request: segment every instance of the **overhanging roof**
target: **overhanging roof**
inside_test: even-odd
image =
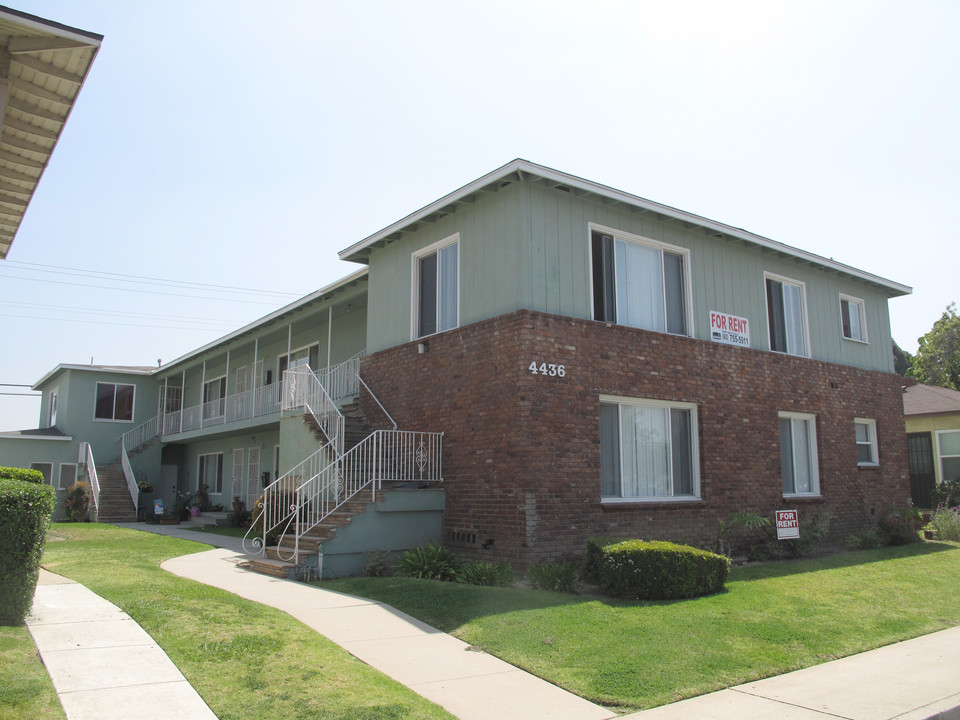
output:
[[[144,375],[150,375],[157,369],[150,366],[127,366],[91,365],[61,363],[47,373],[30,388],[35,391],[39,389],[60,372],[68,370],[121,374]]]
[[[606,203],[620,202],[642,212],[654,213],[663,220],[675,221],[690,227],[699,228],[716,237],[750,244],[836,272],[855,277],[884,289],[888,296],[893,297],[913,293],[910,287],[755,234],[655,202],[603,185],[521,159],[515,160],[443,197],[340,252],[339,259],[367,264],[372,250],[399,239],[403,234],[415,231],[420,226],[434,222],[454,212],[459,208],[473,203],[484,194],[495,192],[513,183],[526,180],[581,196],[592,196]]]
[[[2,121],[0,132],[0,259],[6,258],[24,215],[53,152],[102,41],[101,36],[0,6],[0,114]]]

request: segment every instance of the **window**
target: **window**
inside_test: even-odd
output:
[[[57,417],[59,393],[59,388],[56,388],[51,391],[49,403],[48,420],[47,427],[55,427]]]
[[[818,462],[816,444],[815,415],[795,413],[780,413],[779,420],[781,459],[781,467],[784,495],[819,495]]]
[[[209,494],[222,494],[223,454],[221,453],[199,455],[198,481],[197,490],[201,489],[205,485],[207,485]]]
[[[864,301],[854,297],[840,294],[841,322],[842,336],[846,339],[867,343],[867,338],[864,309]]]
[[[45,462],[30,462],[30,469],[40,470],[44,477],[44,483],[52,485],[53,471],[53,463]]]
[[[960,478],[960,431],[938,431],[936,434],[938,451],[940,462],[940,482],[945,483]]]
[[[876,424],[874,420],[868,419],[855,418],[854,422],[857,452],[857,459],[858,465],[865,466],[871,466],[878,465],[878,454],[876,430]]]
[[[644,329],[683,335],[689,335],[689,296],[686,279],[689,251],[621,233],[593,230],[591,236],[594,319]]]
[[[134,386],[129,384],[97,382],[96,389],[95,419],[133,422],[134,395]]]
[[[696,406],[692,404],[671,404],[653,401],[607,398],[601,398],[600,414],[601,464],[601,495],[604,500],[694,498],[699,496]]]
[[[770,350],[800,356],[807,356],[807,335],[805,301],[805,288],[803,284],[776,276],[765,275]]]
[[[414,286],[415,291],[413,316],[414,320],[413,337],[419,338],[458,327],[459,319],[458,286],[459,266],[458,255],[459,235],[454,235],[414,255]]]
[[[60,463],[59,483],[58,488],[64,490],[68,489],[77,483],[77,464],[73,463]]]
[[[203,419],[205,420],[224,416],[225,410],[226,388],[226,376],[204,382],[203,397]]]

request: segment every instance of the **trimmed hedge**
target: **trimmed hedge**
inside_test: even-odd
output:
[[[41,557],[48,523],[55,504],[55,491],[51,486],[18,480],[2,479],[0,483],[0,547],[3,551],[0,555],[0,625],[20,625],[30,611],[38,578]]]
[[[659,541],[627,540],[605,545],[597,543],[594,552],[600,552],[599,582],[605,593],[616,596],[627,596],[643,599],[670,599],[694,597],[719,592],[723,587],[731,565],[728,558],[689,546]]]
[[[583,561],[584,565],[584,575],[589,582],[599,584],[601,579],[601,573],[604,556],[603,552],[604,548],[610,545],[624,541],[621,539],[606,537],[596,537],[594,538],[588,538],[586,542],[586,550]]]
[[[44,484],[44,478],[43,474],[40,470],[10,467],[0,467],[0,479],[9,479],[40,484]]]

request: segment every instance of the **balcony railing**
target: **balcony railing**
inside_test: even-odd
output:
[[[165,436],[249,419],[278,412],[281,408],[282,383],[277,382],[223,398],[186,408],[180,411],[171,412],[164,415],[162,432]]]

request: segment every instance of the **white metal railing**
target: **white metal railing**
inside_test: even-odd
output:
[[[133,450],[159,435],[159,417],[155,416],[133,429],[124,433],[121,437],[121,441],[125,450],[129,451]]]
[[[388,430],[377,430],[345,454],[326,464],[327,453],[322,449],[276,480],[264,490],[263,506],[257,508],[259,515],[243,542],[246,551],[264,553],[268,535],[287,532],[295,527],[293,547],[285,557],[278,548],[278,558],[298,561],[300,538],[361,492],[369,488],[373,501],[384,482],[442,483],[442,433]],[[256,536],[251,535],[254,526],[261,532]]]
[[[280,411],[281,407],[281,382],[255,388],[248,391],[165,414],[162,423],[162,434],[168,435],[240,421]]]
[[[345,421],[343,416],[317,376],[308,366],[302,365],[283,372],[283,411],[307,412],[312,417],[331,445],[336,458],[343,454]]]
[[[100,486],[92,450],[88,442],[81,442],[79,450],[79,456],[78,461],[86,467],[86,472],[95,510],[99,507]]]
[[[128,456],[127,449],[122,447],[120,456],[122,469],[135,510],[138,511],[139,507],[139,490],[133,469]]]
[[[359,393],[359,372],[360,360],[365,354],[365,350],[339,364],[320,370],[316,374],[321,384],[334,402],[353,397]]]

